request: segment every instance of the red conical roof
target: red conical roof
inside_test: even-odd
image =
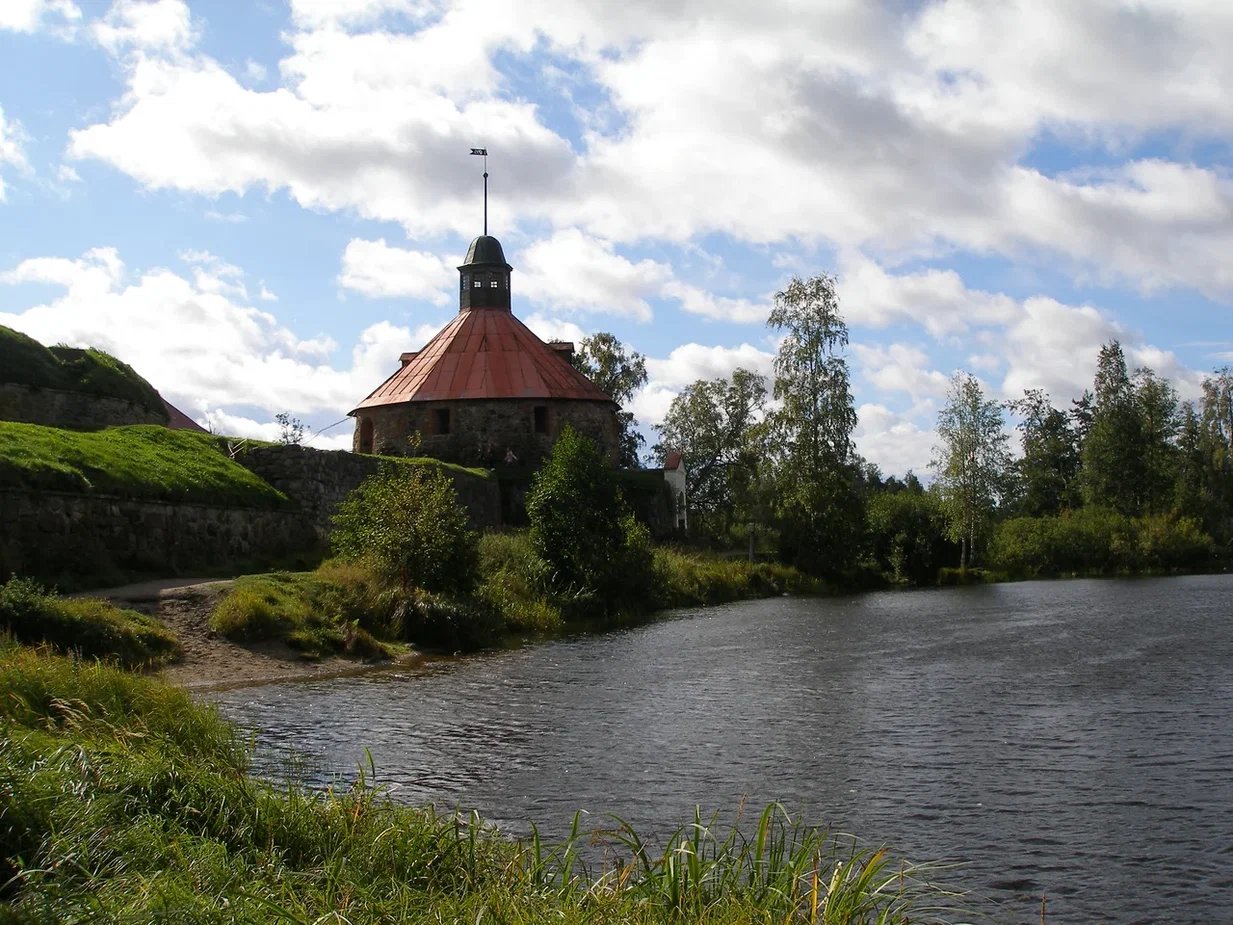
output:
[[[458,313],[418,354],[371,393],[353,410],[409,402],[485,399],[564,399],[613,402],[611,397],[570,365],[562,355],[544,343],[509,311],[474,309]]]

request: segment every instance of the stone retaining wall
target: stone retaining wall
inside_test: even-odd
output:
[[[106,427],[139,424],[167,424],[167,413],[157,413],[143,406],[120,398],[91,395],[86,393],[34,387],[15,383],[0,383],[0,420],[13,421],[74,430],[98,430]]]
[[[53,582],[68,576],[93,576],[102,579],[123,573],[192,574],[230,565],[255,566],[312,561],[320,549],[319,535],[311,518],[300,512],[217,507],[179,502],[142,501],[102,495],[0,489],[0,581],[15,573]]]
[[[296,445],[256,446],[237,453],[235,460],[293,500],[314,521],[323,537],[328,533],[331,517],[342,500],[366,478],[379,470],[383,460],[377,457],[341,451],[324,451]],[[442,468],[452,481],[460,503],[467,509],[473,528],[498,526],[501,522],[500,490],[495,480]]]

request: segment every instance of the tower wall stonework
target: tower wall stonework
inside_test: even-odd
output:
[[[420,445],[413,453],[469,466],[495,467],[503,463],[511,450],[520,464],[536,465],[546,458],[560,433],[567,424],[595,441],[606,457],[615,464],[618,458],[616,407],[610,403],[555,399],[477,399],[433,402],[413,402],[358,409],[352,447],[355,452],[400,455],[411,455],[410,434],[419,433]],[[448,412],[448,432],[441,432],[441,412]],[[366,445],[366,420],[371,422],[371,445]],[[537,431],[537,423],[545,430]]]

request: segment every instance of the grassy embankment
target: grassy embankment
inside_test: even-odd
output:
[[[241,577],[215,610],[211,628],[234,641],[284,640],[310,658],[340,652],[379,657],[386,642],[409,642],[450,651],[495,645],[511,638],[557,635],[583,623],[605,625],[639,619],[664,608],[707,605],[786,593],[819,592],[819,583],[786,566],[720,558],[663,547],[654,549],[654,580],[649,598],[621,613],[610,613],[585,595],[553,593],[543,581],[544,566],[537,560],[526,532],[485,533],[479,540],[478,585],[468,596],[439,594],[383,583],[362,565],[329,560],[312,572],[279,572]]]
[[[177,501],[267,509],[290,506],[287,497],[218,450],[217,438],[207,434],[170,430],[157,425],[135,425],[90,432],[80,432],[29,424],[0,422],[0,487],[62,492],[112,494],[139,500]]]
[[[27,336],[10,328],[0,326],[0,381],[40,388],[77,392],[96,397],[109,397],[128,401],[149,411],[162,420],[166,419],[165,407],[156,390],[129,366],[103,351],[59,346],[47,347]]]
[[[655,849],[618,822],[608,827],[602,863],[588,870],[579,855],[600,856],[588,833],[579,832],[560,846],[505,838],[478,820],[394,804],[364,780],[346,791],[321,793],[252,779],[243,735],[181,690],[108,667],[40,653],[0,641],[0,922],[416,922],[829,923],[898,923],[935,921],[932,911],[949,897],[922,881],[921,871],[890,863],[883,851],[855,850],[792,822],[775,806],[766,811],[746,836],[712,829],[697,819]]]

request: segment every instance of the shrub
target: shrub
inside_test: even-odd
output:
[[[1192,518],[1178,518],[1173,515],[1156,515],[1133,518],[1099,507],[1087,507],[1054,517],[1013,518],[1002,523],[995,533],[991,547],[991,559],[996,566],[1020,577],[1077,573],[1099,574],[1203,566],[1211,560],[1212,541]]]
[[[388,465],[359,485],[342,503],[334,519],[332,546],[341,559],[366,564],[387,581],[397,580],[404,589],[414,585],[429,591],[463,593],[470,591],[476,581],[477,537],[468,527],[467,514],[458,502],[450,479],[439,471],[407,466]]]
[[[556,444],[551,455],[535,478],[527,499],[531,546],[538,557],[547,564],[549,585],[559,594],[569,595],[574,605],[612,612],[633,601],[645,606],[650,601],[653,578],[650,535],[625,509],[614,470],[605,462],[594,442],[566,426]]]
[[[560,435],[551,455],[534,479],[526,504],[532,545],[536,553],[551,568],[551,583],[557,587],[594,591],[608,584],[611,563],[624,541],[621,522],[623,509],[614,473],[604,460],[594,442],[567,426]]]
[[[936,581],[938,570],[948,561],[958,561],[954,543],[948,540],[945,514],[936,494],[921,492],[879,492],[869,502],[867,516],[873,555],[880,569],[898,581],[916,584],[929,584]]]
[[[1166,569],[1200,566],[1212,559],[1213,539],[1202,530],[1196,519],[1169,515],[1150,515],[1139,519],[1138,526],[1139,549],[1144,565],[1149,568]]]
[[[17,641],[27,644],[46,644],[61,652],[75,652],[89,658],[114,661],[126,667],[141,667],[162,664],[177,659],[181,653],[179,642],[171,632],[155,619],[131,610],[122,610],[102,600],[64,598],[30,580],[14,577],[0,587],[0,630],[7,630]]]

